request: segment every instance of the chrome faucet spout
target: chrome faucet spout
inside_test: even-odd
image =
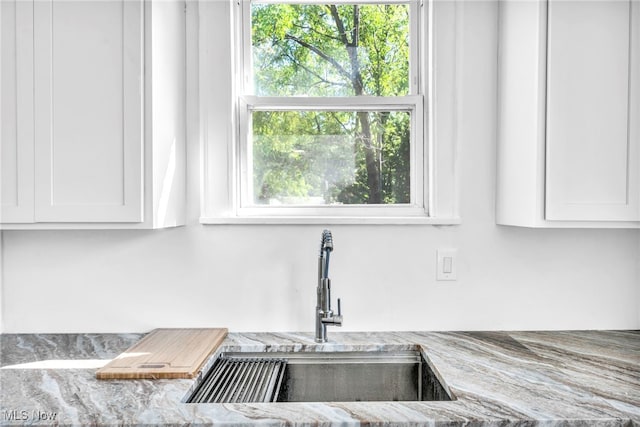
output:
[[[321,269],[319,275],[319,280],[328,278],[329,264],[330,254],[333,250],[333,240],[331,231],[325,229],[322,233],[322,238],[321,242],[320,253]]]
[[[328,276],[330,254],[333,250],[333,239],[330,230],[324,230],[322,236],[318,266],[317,304],[316,307],[316,325],[315,338],[316,342],[327,342],[327,333],[326,328],[328,325],[341,326],[342,322],[340,299],[338,299],[338,314],[334,315],[331,306],[331,282]]]

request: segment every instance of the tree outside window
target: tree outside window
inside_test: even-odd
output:
[[[251,54],[246,56],[244,65],[249,71],[250,80],[244,91],[255,101],[249,108],[247,123],[246,167],[248,171],[247,198],[252,205],[399,205],[412,203],[412,132],[416,118],[409,108],[388,101],[394,98],[403,99],[412,94],[411,73],[411,9],[408,4],[291,4],[254,2],[250,7],[250,46]],[[310,98],[303,108],[286,106],[286,99]],[[365,100],[366,108],[359,106],[360,100]]]

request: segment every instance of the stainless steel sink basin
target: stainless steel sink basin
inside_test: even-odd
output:
[[[444,386],[420,350],[409,351],[377,352],[299,352],[265,353],[223,353],[219,358],[233,365],[226,374],[221,371],[219,360],[214,364],[188,402],[253,402],[257,401],[286,402],[375,401],[418,401],[451,400],[452,396],[445,384]],[[264,364],[262,367],[252,366],[248,361]]]

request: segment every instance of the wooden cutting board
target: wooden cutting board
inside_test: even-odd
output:
[[[97,379],[140,379],[193,378],[207,359],[217,348],[228,334],[227,328],[208,328],[206,329],[156,329],[149,333],[144,338],[97,371],[96,375]]]

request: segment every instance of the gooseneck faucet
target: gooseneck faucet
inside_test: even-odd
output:
[[[326,328],[328,325],[341,326],[342,322],[340,299],[337,300],[338,308],[338,314],[334,315],[331,306],[331,282],[328,276],[330,254],[333,250],[333,244],[332,235],[329,230],[323,230],[318,265],[318,278],[317,293],[315,341],[320,343],[327,342],[327,332]]]

